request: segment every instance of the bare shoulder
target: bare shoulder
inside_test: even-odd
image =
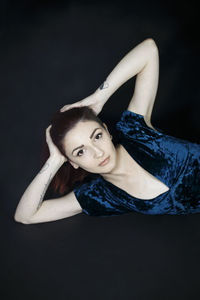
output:
[[[26,222],[24,222],[24,224],[28,224],[46,222],[53,221],[73,216],[77,214],[82,213],[82,209],[73,191],[66,195],[59,198],[51,199],[43,201],[41,206],[35,214]]]

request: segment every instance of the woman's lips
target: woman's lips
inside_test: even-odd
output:
[[[108,156],[105,160],[100,163],[99,166],[103,166],[107,164],[109,162],[110,156]]]

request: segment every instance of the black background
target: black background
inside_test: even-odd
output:
[[[199,214],[186,216],[148,216],[135,213],[109,218],[96,218],[81,214],[58,221],[28,225],[15,222],[13,216],[20,198],[28,185],[38,172],[41,147],[51,115],[65,104],[81,100],[96,90],[124,55],[145,38],[153,38],[158,46],[160,58],[160,75],[159,86],[152,116],[152,124],[174,136],[200,143],[199,51],[200,47],[199,27],[197,3],[190,1],[96,1],[25,1],[1,1],[0,8],[1,25],[0,30],[1,140],[1,236],[2,252],[1,285],[2,299],[70,299],[133,299],[137,300],[164,299],[200,299],[199,277],[200,221]],[[126,83],[108,100],[100,116],[114,132],[114,125],[128,104],[134,90],[134,78]]]

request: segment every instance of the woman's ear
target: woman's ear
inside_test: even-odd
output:
[[[78,169],[79,167],[77,164],[69,160],[69,163],[74,167],[72,168]]]

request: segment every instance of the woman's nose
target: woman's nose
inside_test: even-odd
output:
[[[97,147],[95,147],[94,156],[97,158],[99,158],[103,156],[104,155],[104,151],[101,149]]]

